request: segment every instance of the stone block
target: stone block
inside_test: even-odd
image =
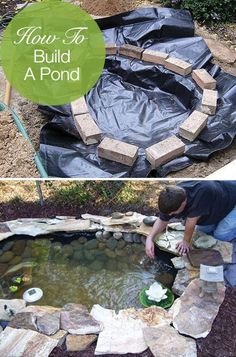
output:
[[[97,335],[68,335],[66,338],[66,343],[67,351],[70,352],[83,351],[87,349],[93,342],[97,340]]]
[[[203,95],[201,105],[201,111],[205,113],[210,115],[214,115],[216,111],[217,107],[217,102],[218,92],[214,90],[206,89],[203,90]]]
[[[184,153],[185,147],[184,143],[179,139],[175,136],[172,136],[158,143],[153,145],[146,149],[146,152],[145,150],[147,160],[151,163],[152,167],[155,168],[181,155]]]
[[[197,69],[192,71],[192,77],[197,84],[203,89],[210,89],[214,90],[216,87],[216,80],[204,69]]]
[[[98,156],[102,158],[124,164],[125,165],[132,166],[137,158],[138,154],[138,147],[121,141],[108,138],[104,138],[103,140],[98,147]]]
[[[72,112],[74,116],[87,113],[89,112],[87,105],[87,104],[84,97],[82,97],[76,100],[71,103]]]
[[[186,76],[192,72],[192,65],[189,63],[185,61],[181,60],[177,58],[170,57],[165,60],[165,68],[178,74],[184,76]]]
[[[206,126],[208,118],[208,115],[198,111],[195,111],[180,125],[179,130],[179,135],[184,138],[190,141],[194,141],[199,134],[203,129]]]
[[[168,58],[168,54],[163,52],[146,49],[142,54],[142,60],[144,61],[153,63],[163,65],[165,64],[165,60]]]
[[[89,113],[85,114],[77,115],[75,117],[75,123],[81,137],[83,141],[86,145],[89,145],[97,143],[101,140],[101,134],[100,130],[94,121]]]
[[[119,54],[125,56],[135,58],[140,60],[142,55],[142,53],[144,50],[144,49],[139,47],[128,44],[123,44],[125,45],[120,46],[119,50]]]
[[[117,53],[117,49],[119,48],[115,45],[117,44],[112,44],[114,43],[106,45],[106,55],[116,55]]]

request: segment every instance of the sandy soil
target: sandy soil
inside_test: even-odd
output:
[[[36,150],[39,148],[39,138],[41,128],[48,122],[48,118],[37,111],[37,105],[30,102],[21,97],[19,94],[13,92],[11,105],[22,120],[30,136]],[[201,162],[176,173],[170,174],[169,177],[205,177],[222,167],[236,158],[236,139],[230,147],[212,155],[208,162]],[[154,5],[154,1],[144,0],[121,0],[117,1],[113,0],[106,0],[102,1],[98,0],[93,1],[89,0],[77,1],[71,1],[78,5],[81,4],[82,8],[94,15],[99,16],[109,16],[124,11],[132,10],[140,6]],[[215,27],[209,31],[204,27],[197,26],[197,33],[205,38],[210,38],[227,46],[233,50],[236,49],[235,29],[235,25],[233,24],[229,26],[229,31],[222,31],[222,28]],[[227,72],[236,75],[236,63],[232,64],[216,59],[213,61],[218,64]],[[0,100],[2,99],[5,88],[4,74],[0,66]],[[3,1],[0,2],[0,8],[2,5]],[[16,3],[18,1],[12,1],[12,3]],[[156,3],[155,1],[155,6],[160,6]],[[218,34],[214,33],[215,30]]]

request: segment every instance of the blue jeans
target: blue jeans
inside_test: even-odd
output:
[[[219,240],[233,243],[233,249],[232,262],[236,262],[236,205],[233,210],[217,224],[208,225],[204,226],[199,225],[197,226],[197,230],[211,235],[217,240]]]

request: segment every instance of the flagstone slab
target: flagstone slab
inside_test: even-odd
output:
[[[22,299],[10,299],[12,300],[4,299],[0,299],[0,320],[11,321],[16,314],[24,309],[26,305],[26,302]],[[6,306],[6,309],[4,309],[4,306]]]
[[[212,324],[219,310],[219,308],[224,299],[225,293],[225,287],[223,283],[217,283],[218,290],[216,300],[205,296],[202,299],[199,295],[200,293],[200,288],[202,283],[199,279],[195,279],[189,284],[184,292],[177,300],[176,299],[169,312],[173,317],[173,326],[182,334],[196,338],[204,338],[208,335],[211,330]]]
[[[66,331],[67,331],[71,334],[77,335],[94,334],[98,333],[103,330],[103,325],[90,315],[87,309],[84,305],[76,304],[68,304],[63,307],[61,314],[61,328]]]
[[[10,357],[48,357],[53,349],[57,346],[58,341],[35,331],[23,329],[18,329],[7,327],[0,335],[0,355]]]
[[[68,335],[66,338],[66,343],[67,351],[72,352],[79,351],[83,351],[89,347],[97,338],[97,335]]]
[[[160,326],[155,328],[151,327],[144,328],[143,331],[144,338],[148,346],[155,357],[168,357],[172,356],[177,357],[197,357],[196,343],[193,339],[181,335],[172,327],[168,325]]]
[[[133,308],[121,310],[117,313],[113,310],[106,309],[98,305],[94,305],[91,311],[91,314],[96,320],[101,321],[104,326],[103,330],[99,335],[95,352],[95,355],[106,354],[111,354],[118,353],[116,354],[133,353],[141,353],[147,349],[147,345],[143,337],[143,328],[149,326],[158,326],[166,324],[170,324],[172,320],[172,316],[168,314],[168,312],[159,307],[152,307],[145,309],[137,309]]]

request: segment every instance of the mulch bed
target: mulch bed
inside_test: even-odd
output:
[[[27,1],[17,0],[0,0],[0,15],[7,14],[11,12],[15,12],[16,6],[18,4],[22,4],[26,2]]]
[[[236,328],[236,287],[234,288],[227,288],[225,298],[220,308],[217,316],[213,323],[212,329],[208,336],[204,339],[199,339],[197,342],[198,353],[198,357],[236,357],[236,340],[235,336]]]

